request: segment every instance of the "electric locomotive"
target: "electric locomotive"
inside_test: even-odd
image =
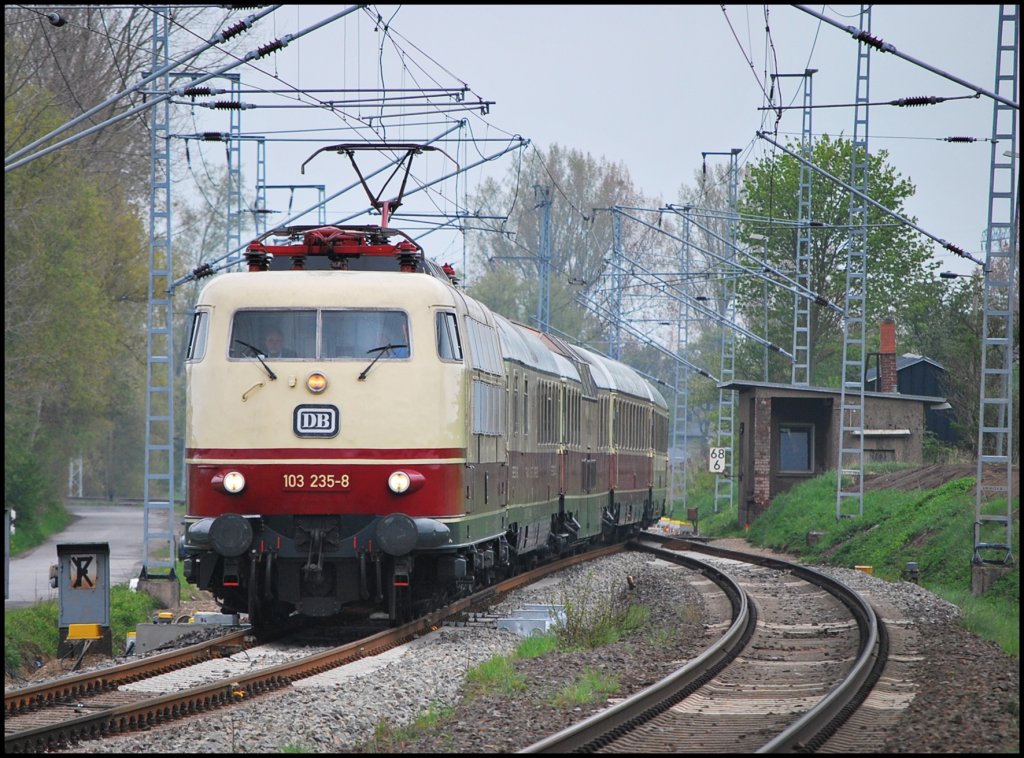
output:
[[[655,388],[627,366],[495,314],[459,289],[453,269],[427,260],[418,244],[386,224],[399,199],[379,204],[381,226],[294,227],[276,230],[248,245],[246,272],[221,274],[204,286],[195,306],[186,362],[187,388],[186,430],[187,512],[180,548],[188,581],[213,594],[227,611],[247,612],[255,628],[265,627],[292,613],[321,618],[353,610],[398,623],[544,560],[632,536],[664,515],[667,478],[667,404]],[[271,331],[284,338],[284,349],[272,351],[262,339]]]

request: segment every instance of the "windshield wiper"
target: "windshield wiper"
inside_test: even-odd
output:
[[[408,344],[390,344],[368,350],[367,353],[377,352],[378,354],[362,372],[358,377],[358,381],[364,381],[368,373],[379,359],[388,351],[397,348],[407,348]]]
[[[263,360],[264,353],[258,348],[250,344],[239,339],[235,339],[236,342],[249,349],[261,364],[268,374],[269,377],[272,381],[277,379],[276,375]]]

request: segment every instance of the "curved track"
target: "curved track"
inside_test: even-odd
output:
[[[675,551],[696,551],[715,556],[717,565],[698,569],[720,587],[736,586],[731,619],[721,639],[697,658],[653,686],[564,731],[528,747],[521,752],[780,752],[817,749],[832,735],[864,699],[886,663],[886,633],[869,604],[847,587],[812,569],[773,559],[727,551],[688,541],[667,542],[660,550],[652,537],[641,546],[666,560],[695,567],[702,564]]]

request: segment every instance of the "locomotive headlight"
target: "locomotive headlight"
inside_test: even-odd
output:
[[[319,372],[313,372],[307,377],[306,384],[308,390],[314,394],[318,394],[324,391],[327,386],[327,380],[325,375]]]
[[[425,481],[425,477],[417,471],[397,470],[388,475],[388,488],[395,494],[402,494],[417,490]]]
[[[407,491],[410,486],[410,479],[407,473],[403,471],[395,471],[388,477],[388,486],[391,491],[396,494],[401,494]]]
[[[241,492],[246,489],[246,477],[239,471],[228,471],[215,475],[210,481],[211,485],[219,488],[229,495],[237,495]]]

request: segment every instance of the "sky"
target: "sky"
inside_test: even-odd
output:
[[[775,149],[756,133],[777,131],[779,143],[800,137],[803,71],[813,68],[813,134],[853,136],[858,45],[849,32],[822,21],[796,5],[370,5],[388,27],[389,41],[365,11],[357,11],[300,37],[273,56],[236,68],[245,86],[319,88],[469,86],[472,98],[492,102],[486,115],[472,111],[466,116],[475,137],[494,140],[476,146],[487,156],[500,150],[510,135],[520,135],[542,149],[556,143],[626,167],[637,189],[663,203],[676,202],[680,185],[693,185],[707,153],[727,153],[739,147],[741,165],[757,161]],[[870,108],[868,142],[870,151],[887,150],[891,165],[918,188],[905,207],[922,229],[984,260],[981,239],[987,224],[994,100],[900,56],[875,50],[870,53],[869,103],[924,96],[959,99],[927,107],[903,108],[881,105]],[[881,5],[872,8],[870,33],[904,55],[989,92],[995,91],[998,5]],[[328,196],[356,180],[344,157],[319,155],[299,174],[299,165],[320,146],[354,140],[354,132],[314,130],[351,124],[337,115],[296,108],[258,108],[241,112],[243,134],[305,135],[317,142],[267,144],[267,183],[323,183]],[[253,45],[310,27],[350,6],[285,6],[257,24],[244,43]],[[410,196],[403,211],[445,211],[486,175],[504,179],[522,151],[514,150],[450,184],[444,199]],[[437,231],[421,238],[431,258],[456,262],[463,253],[461,236]],[[859,6],[803,6],[853,29],[860,29]],[[436,154],[417,159],[412,182],[451,171],[454,165]],[[415,140],[440,129],[419,127],[411,117],[389,123],[389,139]],[[921,237],[935,249],[944,270],[971,274],[978,266]],[[365,195],[348,192],[328,202],[328,219],[335,220],[359,206]],[[780,72],[774,101],[790,107],[776,124],[776,114],[764,111],[772,72]],[[212,111],[195,116],[198,128],[224,128],[224,113]],[[267,203],[283,221],[290,192],[275,190]],[[297,190],[291,200],[293,211],[314,204],[315,190]],[[471,148],[442,143],[462,164],[476,159]],[[255,177],[255,156],[243,154],[245,177]],[[952,136],[978,138],[974,143],[947,143]],[[727,155],[708,155],[707,161],[728,163]],[[999,153],[1020,147],[998,144]]]

